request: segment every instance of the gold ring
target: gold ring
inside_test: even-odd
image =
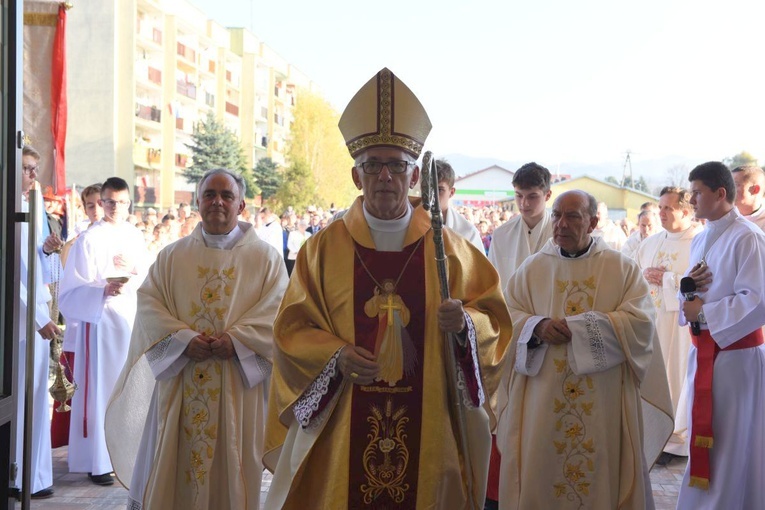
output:
[[[354,379],[358,378],[359,376],[360,375],[355,372],[351,372],[350,375],[351,378]]]

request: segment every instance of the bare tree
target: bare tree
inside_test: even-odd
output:
[[[689,184],[688,181],[688,176],[690,172],[689,166],[685,164],[680,164],[670,167],[667,171],[667,184],[671,186],[675,186],[687,188]]]

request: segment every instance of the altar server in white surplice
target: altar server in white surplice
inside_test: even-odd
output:
[[[136,311],[136,292],[145,277],[148,258],[142,233],[127,221],[131,201],[127,183],[122,178],[112,177],[103,182],[100,202],[104,211],[103,219],[81,234],[70,251],[60,289],[60,308],[63,315],[69,319],[80,322],[75,339],[75,378],[79,387],[72,400],[68,460],[70,472],[87,473],[94,484],[111,485],[113,480],[110,474],[112,470],[104,435],[104,416],[111,392],[127,356],[132,326]]]
[[[129,488],[129,509],[260,509],[259,502],[265,420],[266,386],[271,370],[273,322],[288,281],[282,254],[256,235],[253,225],[236,220],[244,208],[245,185],[242,177],[226,169],[209,170],[198,183],[197,203],[202,221],[190,235],[162,249],[138,293],[139,303],[128,359],[118,381],[106,417],[107,442],[118,479]]]
[[[733,178],[736,186],[736,196],[735,205],[744,218],[754,223],[759,226],[761,230],[765,231],[765,174],[760,167],[753,165],[745,165],[734,168],[732,171]]]
[[[469,221],[453,207],[450,204],[450,199],[455,195],[455,173],[452,167],[446,160],[441,159],[436,161],[438,183],[439,203],[444,221],[444,225],[456,232],[471,243],[483,253],[485,254],[484,246],[479,232],[476,226]]]
[[[690,458],[679,494],[678,509],[685,510],[713,509],[744,510],[765,508],[765,351],[762,328],[765,323],[765,234],[753,223],[744,219],[734,206],[735,186],[731,172],[721,162],[709,162],[698,166],[689,174],[692,204],[697,218],[707,219],[705,229],[692,240],[689,275],[696,283],[698,295],[693,301],[682,301],[681,324],[696,323],[697,331],[691,330],[692,342],[687,373]]]
[[[549,211],[545,208],[551,196],[550,183],[550,173],[548,169],[534,162],[530,162],[524,165],[514,173],[512,180],[515,193],[515,203],[520,214],[494,230],[492,241],[489,249],[488,258],[497,270],[499,274],[503,291],[505,291],[509,279],[525,259],[539,251],[552,236],[552,225]]]
[[[36,205],[37,210],[36,227],[37,248],[35,264],[35,326],[34,343],[33,402],[31,430],[31,457],[30,461],[32,498],[46,498],[53,495],[52,457],[50,431],[50,413],[48,389],[49,358],[50,340],[61,332],[50,316],[49,305],[51,295],[44,279],[43,268],[46,263],[43,251],[44,246],[43,227],[45,216],[42,197],[38,190]],[[11,480],[11,486],[21,490],[24,420],[27,338],[26,320],[27,308],[28,245],[29,224],[25,222],[20,225],[19,301],[18,318],[18,396],[16,414],[16,441],[15,456],[12,460],[17,464],[17,474],[15,480]],[[26,193],[35,188],[40,156],[38,152],[29,146],[25,146],[22,155],[22,191]],[[21,212],[29,212],[28,196],[22,196]]]
[[[597,223],[595,199],[591,195],[574,189],[557,197],[552,209],[553,239],[538,253],[527,259],[509,281],[508,292],[516,349],[505,364],[510,384],[500,384],[497,442],[502,456],[500,504],[501,509],[641,509],[654,507],[646,459],[655,460],[672,431],[671,403],[654,325],[655,316],[647,285],[634,261],[607,247],[603,240],[590,235]]]
[[[690,194],[687,189],[676,187],[666,187],[661,191],[659,203],[659,217],[664,230],[647,238],[640,246],[636,255],[637,263],[648,283],[657,316],[657,332],[663,354],[675,416],[675,431],[658,462],[663,465],[671,461],[673,456],[688,456],[686,398],[687,394],[684,390],[691,339],[688,329],[678,324],[679,304],[677,297],[681,277],[689,267],[691,242],[695,235],[700,232],[701,227],[693,222],[694,214],[689,202]]]

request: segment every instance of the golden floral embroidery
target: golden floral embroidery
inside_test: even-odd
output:
[[[678,252],[671,252],[660,249],[657,253],[654,260],[654,267],[656,267],[671,271],[674,264],[677,260],[678,256]],[[663,304],[661,287],[649,283],[649,291],[655,306],[657,309],[661,309]]]
[[[221,296],[231,297],[236,276],[234,267],[226,268],[219,271],[208,267],[198,266],[198,279],[204,280],[200,286],[201,290],[196,301],[191,301],[189,312],[190,316],[194,318],[194,322],[190,325],[192,329],[211,335],[222,329],[222,323],[228,310],[226,301]]]
[[[179,469],[183,470],[186,482],[190,485],[196,499],[199,495],[202,487],[208,483],[208,474],[213,461],[218,434],[218,422],[223,371],[220,361],[213,359],[196,363],[191,370],[184,370],[183,375],[183,398],[181,422],[183,433],[180,439],[183,454],[179,461]],[[221,297],[231,295],[236,276],[234,267],[218,270],[214,268],[197,266],[197,277],[200,281],[199,294],[190,303],[189,314],[193,321],[189,324],[190,329],[209,335],[224,331],[225,319],[229,304],[228,300]]]
[[[192,371],[186,371],[183,378],[184,388],[183,394],[184,398],[182,410],[182,428],[184,432],[183,439],[186,443],[189,454],[187,468],[185,472],[185,479],[193,488],[195,495],[199,493],[200,487],[207,482],[206,476],[212,463],[217,435],[217,420],[219,407],[217,396],[220,392],[221,382],[220,372],[215,367],[221,363],[215,359],[203,362],[198,362]]]
[[[579,508],[587,508],[585,498],[589,493],[592,481],[590,476],[594,471],[594,461],[592,456],[595,452],[594,440],[587,435],[587,424],[584,418],[592,415],[594,402],[591,398],[594,391],[594,384],[590,376],[576,376],[568,365],[567,352],[563,349],[563,357],[553,359],[557,374],[562,374],[561,397],[553,400],[553,413],[558,417],[555,426],[556,434],[552,441],[557,455],[562,456],[562,471],[559,479],[555,480],[552,486],[556,497],[579,503]],[[578,315],[591,310],[593,306],[594,276],[582,280],[564,281],[556,280],[556,291],[564,295],[565,311],[566,316]]]
[[[385,492],[394,503],[401,504],[410,485],[404,482],[410,455],[406,443],[407,436],[406,425],[410,419],[406,416],[407,406],[401,406],[393,410],[393,403],[391,398],[387,398],[384,411],[376,406],[372,406],[367,421],[370,425],[370,431],[367,435],[369,442],[363,453],[363,465],[367,482],[360,487],[365,504],[370,505]]]

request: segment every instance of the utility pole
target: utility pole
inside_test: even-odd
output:
[[[631,161],[631,150],[627,149],[625,161],[623,167],[623,174],[621,183],[621,187],[624,187],[627,180],[627,170],[629,167],[629,182],[631,183],[631,187],[634,187],[634,181],[632,168]]]

